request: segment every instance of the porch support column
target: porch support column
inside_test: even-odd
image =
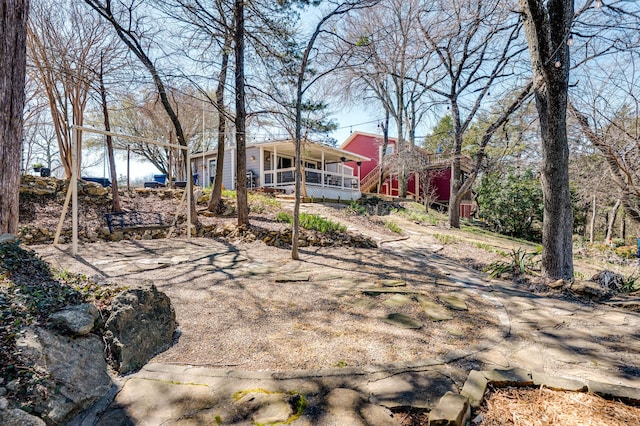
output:
[[[416,191],[416,197],[417,197],[416,201],[419,201],[420,197],[420,181],[418,172],[415,172],[415,178],[414,176]]]
[[[274,187],[277,187],[279,182],[278,181],[278,161],[277,152],[277,148],[274,144],[274,152],[273,150],[274,160],[273,158],[274,163],[272,169],[274,170],[273,181]]]
[[[321,186],[324,187],[326,179],[325,178],[325,169],[326,171],[325,164],[325,153],[323,150],[321,153]]]
[[[259,187],[265,187],[264,166],[264,148],[260,146],[259,151]]]

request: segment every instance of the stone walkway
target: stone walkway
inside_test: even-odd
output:
[[[597,381],[640,388],[640,314],[603,305],[589,305],[567,299],[545,297],[509,288],[506,283],[488,280],[479,274],[439,257],[415,235],[406,240],[381,244],[380,257],[390,256],[428,265],[430,274],[448,278],[444,284],[460,299],[490,307],[486,312],[498,325],[495,332],[484,334],[481,340],[462,349],[434,357],[384,365],[281,372],[247,371],[236,368],[210,368],[152,362],[137,373],[114,380],[114,394],[77,419],[74,424],[202,425],[289,422],[297,425],[394,424],[388,408],[403,406],[433,408],[442,395],[449,391],[459,393],[470,370],[505,369],[518,367],[552,376]],[[168,281],[185,273],[183,269],[196,270],[200,274],[225,272],[229,278],[269,272],[288,271],[287,279],[318,273],[328,274],[326,267],[318,260],[318,270],[311,269],[313,252],[303,253],[308,261],[305,268],[294,267],[296,262],[278,265],[254,261],[249,253],[217,245],[215,256],[211,255],[211,243],[197,240],[191,243],[181,240],[171,240],[171,247],[166,247],[165,242],[147,241],[109,246],[110,252],[102,245],[81,246],[81,256],[74,260],[66,251],[48,247],[38,248],[39,253],[53,264],[77,272],[130,279],[164,271]]]

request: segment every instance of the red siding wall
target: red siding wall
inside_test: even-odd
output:
[[[379,135],[364,134],[356,132],[343,144],[341,148],[347,151],[357,153],[369,157],[371,161],[361,162],[360,173],[361,180],[365,177],[378,165],[379,155],[379,150],[383,142],[383,137]],[[446,168],[439,171],[433,171],[432,185],[437,191],[437,196],[436,200],[442,202],[448,202],[450,194],[450,169]],[[388,195],[398,196],[398,183],[397,176],[395,175],[386,181],[381,192]],[[416,188],[415,175],[412,173],[409,178],[408,187],[409,192],[415,194]],[[395,153],[396,140],[389,138],[389,145],[394,147]],[[357,170],[357,166],[355,162],[347,162],[346,164]],[[420,184],[420,191],[423,196],[425,188]]]

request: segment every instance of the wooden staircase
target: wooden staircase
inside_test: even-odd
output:
[[[361,180],[360,187],[361,192],[371,192],[376,189],[377,185],[378,185],[381,171],[380,164],[379,164],[373,169]]]

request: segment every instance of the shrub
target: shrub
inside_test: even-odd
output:
[[[385,222],[385,227],[391,231],[395,233],[402,233],[402,229],[395,223],[390,221],[386,221],[388,222]]]
[[[478,191],[478,202],[480,206],[480,215],[493,230],[503,234],[534,241],[540,241],[540,228],[538,224],[542,223],[543,206],[542,189],[533,170],[526,170],[520,173],[512,170],[505,176],[500,173],[487,174],[483,176]]]
[[[339,232],[346,232],[346,226],[331,221],[320,216],[314,214],[300,213],[299,218],[299,223],[302,228],[316,231],[324,233]],[[276,222],[289,223],[293,223],[293,217],[289,214],[285,212],[278,212],[275,218]]]
[[[489,273],[490,278],[497,278],[506,273],[512,273],[515,275],[521,275],[532,274],[534,270],[541,260],[535,258],[540,254],[537,252],[528,252],[522,249],[513,249],[509,256],[509,261],[496,261],[484,268],[484,271]]]
[[[625,259],[633,259],[637,257],[638,253],[638,251],[637,246],[633,245],[627,245],[629,246],[621,245],[623,246],[616,247],[614,250],[617,255]]]
[[[292,223],[293,219],[291,215],[285,212],[281,211],[276,214],[275,219],[277,222],[286,223]]]

